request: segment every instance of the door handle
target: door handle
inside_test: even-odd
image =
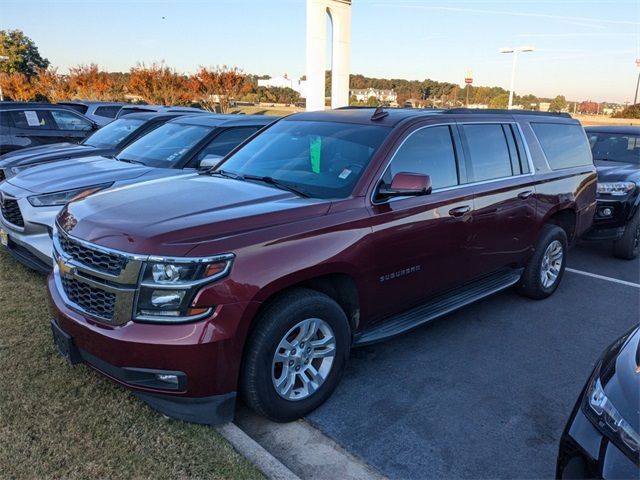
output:
[[[471,211],[471,207],[467,205],[459,207],[457,207],[450,210],[449,211],[449,215],[453,217],[461,217],[467,213]]]
[[[532,196],[534,193],[535,192],[531,190],[527,190],[527,191],[520,192],[518,195],[518,198],[522,200],[525,200]]]

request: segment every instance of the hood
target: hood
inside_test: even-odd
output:
[[[95,147],[84,145],[68,143],[59,143],[21,149],[4,155],[0,157],[0,168],[5,168],[38,163],[67,158],[86,156],[100,154],[105,154],[102,150],[98,151]]]
[[[156,180],[125,187],[111,189],[68,204],[58,219],[61,226],[72,235],[81,239],[107,247],[140,254],[184,256],[198,244],[240,234],[320,216],[326,214],[331,204],[329,201],[299,197],[289,192],[255,183],[195,174]]]
[[[117,181],[137,179],[146,174],[155,170],[168,170],[166,169],[156,169],[142,165],[128,163],[105,157],[97,156],[93,156],[56,162],[52,164],[38,165],[28,169],[7,180],[10,184],[34,193],[45,193],[62,191]]]
[[[640,164],[636,163],[629,163],[613,161],[598,160],[594,162],[597,168],[598,176],[598,181],[603,182],[628,181],[640,182]]]
[[[610,356],[605,354],[601,372],[613,371],[612,375],[604,382],[603,387],[609,399],[627,422],[638,432],[640,432],[640,327],[636,327],[629,335],[617,354]]]

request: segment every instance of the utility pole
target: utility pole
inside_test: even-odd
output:
[[[509,94],[508,109],[512,109],[513,105],[514,88],[515,80],[515,74],[516,70],[517,58],[519,52],[530,52],[534,51],[534,48],[529,46],[530,47],[526,47],[504,48],[500,49],[499,53],[509,53],[513,54],[513,59],[511,77],[510,87]]]

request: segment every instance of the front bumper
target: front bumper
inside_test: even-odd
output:
[[[615,445],[595,427],[582,411],[581,406],[583,400],[581,396],[561,438],[556,470],[556,477],[560,479],[595,478],[609,479],[632,478],[640,478],[640,469]]]
[[[45,272],[51,271],[53,262],[52,255],[52,241],[51,234],[55,219],[62,207],[33,207],[26,198],[30,193],[4,182],[1,189],[6,198],[15,199],[18,203],[24,224],[23,226],[15,225],[0,215],[0,227],[7,231],[10,239],[8,250],[15,258],[26,266],[32,269]]]
[[[586,240],[591,240],[595,241],[602,240],[619,240],[624,234],[626,225],[631,215],[632,209],[632,204],[627,197],[617,200],[608,200],[598,199],[597,202],[596,211],[592,228],[582,237]],[[611,213],[607,214],[609,210]]]
[[[55,272],[49,278],[50,303],[55,325],[71,339],[76,361],[83,362],[118,383],[128,388],[154,408],[172,417],[197,423],[218,424],[232,420],[243,345],[246,332],[243,327],[245,314],[252,309],[252,304],[241,303],[218,306],[211,317],[194,323],[167,325],[130,322],[119,326],[112,326],[93,321],[85,316],[67,307],[55,281]],[[163,388],[162,382],[153,382],[156,374],[177,374],[180,379],[175,383]]]

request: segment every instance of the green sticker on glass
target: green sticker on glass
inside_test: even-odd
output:
[[[322,141],[320,136],[316,136],[310,138],[310,155],[311,169],[313,173],[320,173],[321,169],[321,153]]]

